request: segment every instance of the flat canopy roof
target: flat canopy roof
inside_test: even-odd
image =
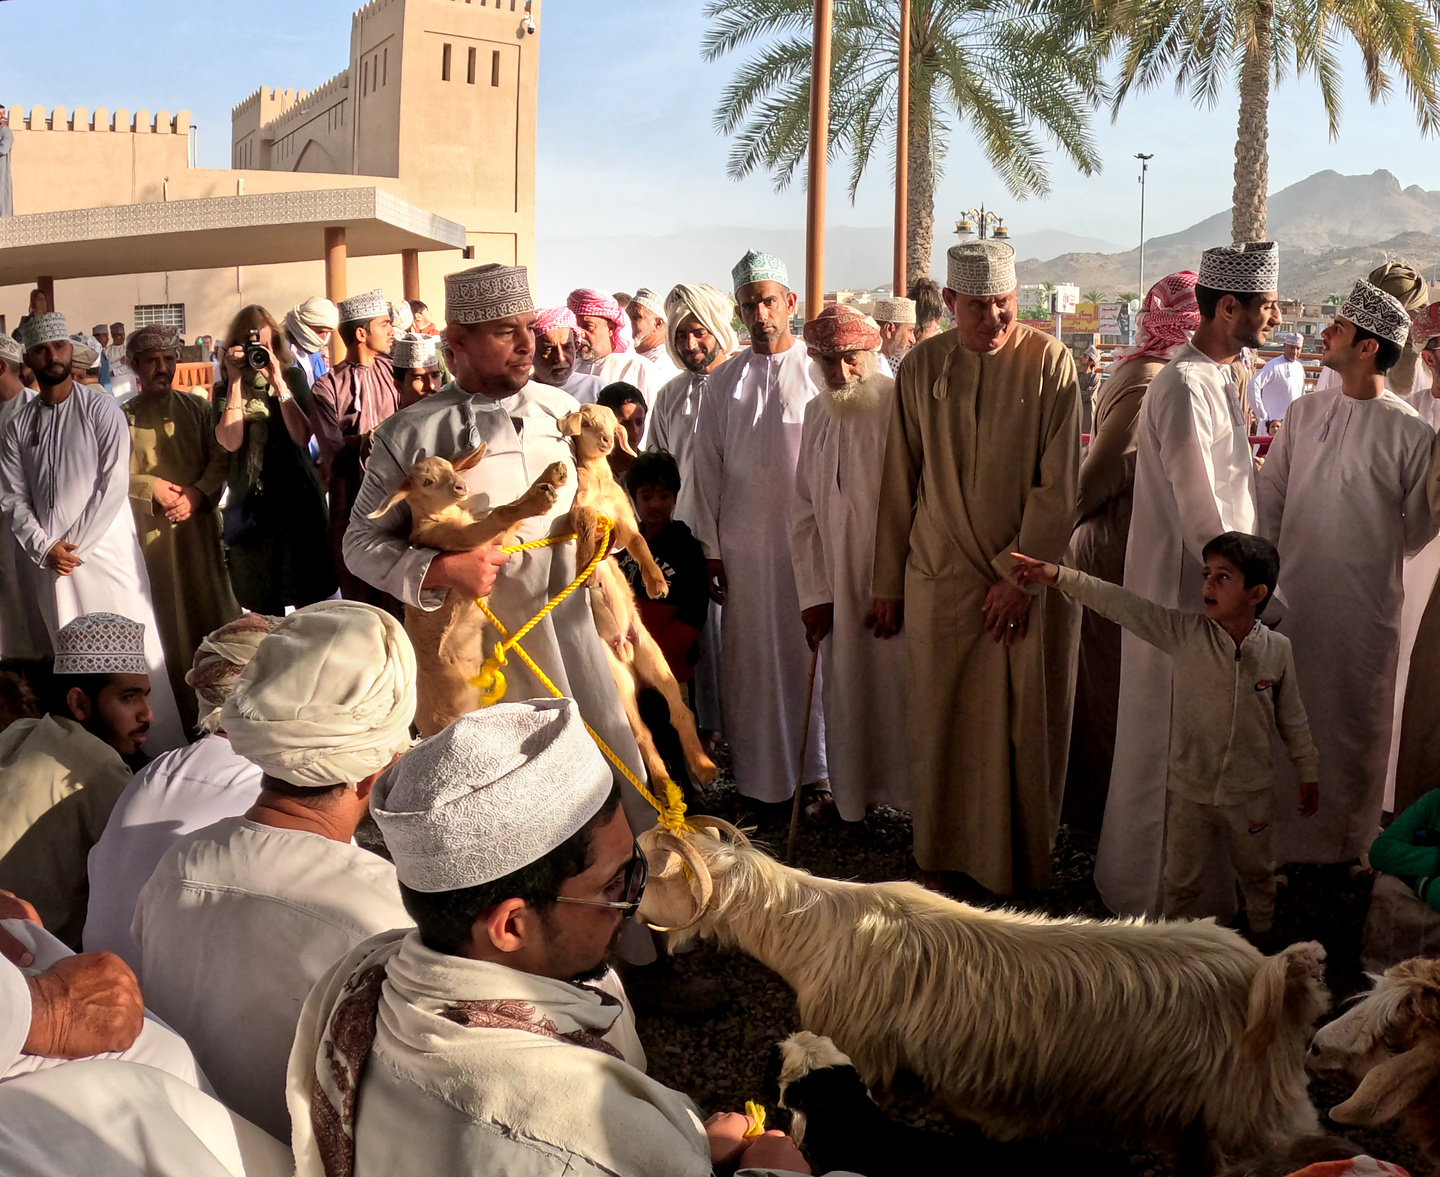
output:
[[[40,275],[64,279],[323,260],[325,230],[330,227],[345,227],[347,257],[394,254],[408,249],[430,251],[465,248],[466,227],[419,208],[377,187],[356,187],[205,198],[0,217],[0,286],[31,283]]]

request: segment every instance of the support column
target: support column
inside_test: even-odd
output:
[[[326,298],[337,304],[347,296],[347,266],[346,229],[342,226],[325,228],[325,264]],[[330,349],[331,365],[336,365],[344,358],[345,347],[337,332],[332,333]]]
[[[54,277],[41,275],[36,281],[36,287],[46,296],[48,311],[53,312],[57,310],[54,293]]]
[[[826,184],[833,0],[815,0],[813,37],[807,192],[807,248],[805,286],[805,320],[814,319],[824,308],[824,255]]]
[[[401,251],[402,270],[402,297],[407,302],[420,299],[420,276],[419,253],[418,249],[407,249]]]
[[[911,0],[900,0],[898,61],[897,128],[892,297],[907,297],[908,192],[909,174],[908,161],[910,70],[910,18]]]

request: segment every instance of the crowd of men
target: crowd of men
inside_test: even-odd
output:
[[[638,455],[612,454],[671,592],[642,611],[709,733],[727,740],[736,789],[754,807],[802,798],[812,822],[857,821],[880,804],[910,811],[922,880],[957,897],[1043,889],[1062,812],[1098,838],[1097,885],[1117,914],[1166,912],[1167,769],[1173,762],[1169,657],[1016,573],[1015,553],[1092,572],[1159,605],[1199,612],[1211,602],[1206,551],[1221,533],[1265,536],[1279,548],[1279,588],[1266,620],[1288,638],[1319,757],[1317,811],[1255,819],[1282,862],[1357,863],[1381,824],[1392,741],[1411,780],[1433,782],[1422,703],[1396,731],[1405,666],[1440,657],[1440,631],[1401,629],[1408,573],[1440,529],[1432,408],[1420,413],[1385,385],[1407,348],[1436,364],[1440,305],[1384,274],[1358,285],[1325,338],[1338,389],[1307,393],[1282,360],[1251,382],[1239,359],[1280,327],[1278,250],[1271,242],[1215,249],[1147,292],[1135,345],[1085,383],[1066,345],[1018,321],[1013,249],[989,240],[949,250],[947,279],[860,309],[827,305],[794,333],[796,300],[783,259],[752,250],[734,266],[730,291],[696,283],[621,297],[580,288],[560,306],[535,308],[525,269],[487,264],[446,277],[445,326],[382,293],[241,311],[220,344],[210,397],[174,387],[179,337],[163,325],[115,335],[133,396],[88,379],[100,360],[60,313],[40,307],[0,349],[0,686],[0,1123],[45,1106],[85,1125],[65,1143],[0,1131],[0,1151],[65,1147],[93,1173],[147,1148],[151,1171],[281,1173],[710,1173],[712,1166],[808,1173],[791,1141],[730,1113],[703,1120],[689,1097],[652,1081],[612,955],[644,975],[657,946],[636,920],[646,869],[634,837],[657,817],[625,775],[646,776],[585,593],[560,594],[578,572],[567,534],[576,478],[563,418],[584,402],[612,409]],[[480,599],[511,630],[541,614],[505,668],[505,698],[414,744],[416,655],[401,618],[439,608],[451,591]],[[514,502],[555,462],[571,472],[552,509],[518,529],[519,550],[439,551],[414,544],[399,488],[418,458],[473,455],[461,477],[477,503]],[[1179,914],[1234,915],[1237,894],[1219,819],[1198,857],[1215,877]],[[1259,474],[1245,405],[1261,405],[1273,442]],[[326,364],[332,332],[345,359]]]

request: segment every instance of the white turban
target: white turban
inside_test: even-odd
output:
[[[260,644],[223,707],[220,722],[235,751],[268,774],[300,787],[322,788],[342,784],[353,785],[388,765],[396,754],[410,747],[410,727],[416,705],[414,649],[399,622],[387,612],[358,602],[324,601],[291,613]]]
[[[339,321],[339,312],[335,304],[326,298],[313,297],[293,307],[286,313],[284,324],[287,334],[309,354],[319,351],[324,344],[318,332],[323,329],[337,330]]]
[[[235,620],[208,634],[201,642],[194,656],[192,667],[186,674],[185,681],[196,693],[200,713],[197,727],[206,733],[218,729],[222,707],[260,644],[281,622],[280,618],[247,611]]]
[[[412,330],[414,319],[413,312],[408,302],[403,300],[398,303],[391,304],[391,318],[394,325],[398,330],[408,331]]]
[[[72,365],[79,365],[87,372],[99,364],[102,350],[97,340],[92,336],[86,333],[81,332],[72,334],[69,338],[72,345]]]
[[[730,356],[738,350],[740,344],[732,323],[736,312],[734,298],[709,284],[678,284],[670,291],[665,300],[667,350],[673,361],[683,370],[687,370],[677,349],[676,335],[681,319],[688,314],[694,314],[700,324],[716,338],[723,356]]]
[[[429,893],[457,890],[497,880],[533,863],[564,843],[601,809],[613,789],[613,774],[587,731],[573,700],[547,700],[495,705],[463,716],[407,753],[374,787],[369,807],[391,853],[399,880],[413,890]]]

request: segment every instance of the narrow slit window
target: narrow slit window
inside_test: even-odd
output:
[[[450,43],[444,43],[442,51],[442,81],[448,82],[451,77],[451,69],[452,47]]]
[[[383,50],[382,59],[382,85],[388,85],[388,46]]]
[[[477,59],[477,49],[473,47],[468,48],[467,71],[467,83],[472,85],[476,82]]]
[[[362,97],[366,96],[368,92],[368,62],[362,60]]]
[[[491,83],[492,87],[498,87],[500,84],[500,77],[501,55],[499,50],[492,51],[491,74]]]

